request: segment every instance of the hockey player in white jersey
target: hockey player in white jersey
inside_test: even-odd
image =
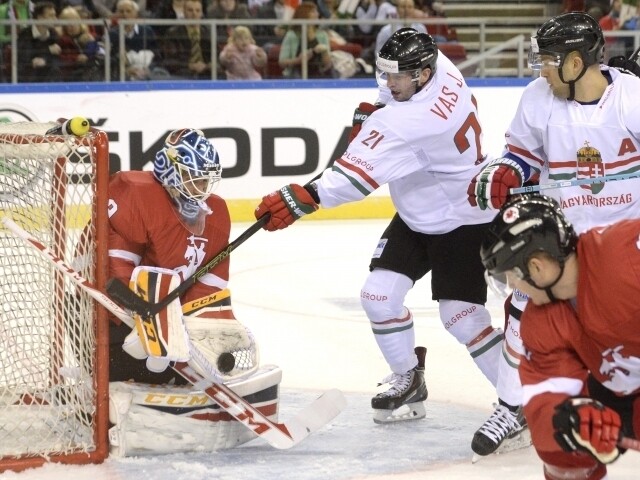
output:
[[[391,388],[373,397],[374,421],[380,423],[424,417],[427,392],[424,376],[424,347],[415,347],[414,320],[412,313],[404,304],[408,291],[428,272],[432,272],[432,296],[439,304],[440,318],[445,328],[465,347],[484,375],[495,385],[503,331],[492,327],[490,315],[485,308],[487,289],[479,256],[479,247],[493,213],[472,208],[467,201],[466,189],[483,158],[481,146],[482,134],[475,101],[459,70],[439,51],[431,36],[408,27],[394,33],[379,52],[377,60],[378,78],[391,94],[386,106],[373,111],[341,157],[318,178],[305,185],[289,184],[265,197],[255,211],[258,218],[269,212],[272,216],[265,228],[272,231],[285,228],[299,218],[322,207],[328,208],[363,199],[386,183],[397,212],[379,240],[371,261],[369,274],[361,291],[361,302],[378,345],[392,372],[384,381]]]
[[[532,69],[540,71],[540,77],[526,87],[515,115],[506,134],[506,150],[501,157],[483,167],[469,186],[469,202],[484,211],[498,210],[507,199],[509,190],[539,176],[539,183],[631,173],[640,169],[640,78],[600,64],[603,58],[604,38],[598,23],[589,15],[582,13],[568,13],[556,17],[543,24],[531,40],[529,64]],[[504,438],[520,426],[515,418],[522,401],[522,390],[517,370],[523,350],[520,335],[520,317],[528,298],[515,290],[510,303],[497,389],[500,404],[494,413],[475,434],[472,448],[477,454],[486,455],[496,450]],[[579,234],[594,226],[610,224],[625,219],[640,217],[640,178],[619,181],[567,187],[545,191],[559,202],[566,216]]]

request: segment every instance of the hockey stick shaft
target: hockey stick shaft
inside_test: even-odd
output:
[[[120,303],[135,312],[145,317],[149,317],[154,315],[164,309],[174,300],[178,298],[182,295],[200,278],[228,257],[230,253],[252,236],[266,224],[269,219],[270,215],[268,214],[263,216],[252,225],[208,262],[180,284],[158,303],[152,304],[142,299],[118,279],[113,278],[108,281],[106,288],[108,293]]]
[[[275,448],[284,449],[290,448],[298,444],[310,434],[328,423],[345,408],[346,402],[341,392],[335,389],[327,391],[301,412],[291,422],[274,423],[252,405],[216,378],[208,378],[201,374],[193,365],[198,364],[203,365],[209,362],[192,343],[190,349],[196,364],[177,362],[171,366],[174,370],[198,389],[203,391],[225,411]],[[6,216],[1,219],[5,227],[18,237],[22,239],[63,274],[68,276],[74,283],[128,326],[134,329],[134,320],[130,315],[106,295],[97,289],[86,279],[68,265],[52,251]]]
[[[640,178],[640,171],[627,174],[623,174],[581,179],[553,182],[544,184],[514,188],[509,189],[509,194],[515,194],[539,192],[550,189],[554,189],[573,186],[587,185],[612,181],[629,179],[634,178]]]

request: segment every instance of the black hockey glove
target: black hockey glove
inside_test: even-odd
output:
[[[627,74],[635,75],[636,77],[640,77],[640,65],[638,64],[638,60],[640,56],[640,47],[628,59],[623,56],[616,56],[611,58],[608,63],[608,66],[615,68]]]

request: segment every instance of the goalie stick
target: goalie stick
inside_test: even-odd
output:
[[[228,257],[230,253],[264,226],[269,219],[270,215],[268,214],[263,216],[259,219],[213,258],[189,277],[187,278],[158,303],[153,304],[146,301],[137,295],[126,285],[119,280],[114,278],[108,280],[106,287],[108,293],[121,304],[145,318],[152,317],[166,307],[174,300],[178,298],[200,278],[215,266]]]
[[[549,189],[553,189],[573,186],[586,185],[633,178],[640,178],[640,171],[627,174],[622,174],[580,179],[554,182],[544,184],[512,188],[509,191],[510,194],[516,194],[538,192]]]
[[[265,440],[272,446],[279,449],[288,449],[298,444],[307,437],[331,421],[346,407],[346,401],[341,391],[334,389],[325,392],[311,404],[301,411],[291,420],[281,423],[273,422],[230,388],[222,383],[221,378],[207,378],[197,371],[195,365],[209,363],[194,346],[190,345],[194,361],[173,363],[172,368],[195,387],[203,392],[234,418]],[[109,297],[91,285],[91,283],[68,265],[53,252],[5,215],[1,220],[5,227],[32,247],[56,268],[129,327],[134,328],[133,318]]]

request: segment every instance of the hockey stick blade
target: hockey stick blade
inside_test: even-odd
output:
[[[324,393],[301,411],[292,419],[282,423],[275,423],[267,418],[248,402],[235,394],[225,385],[209,381],[205,379],[189,365],[184,363],[176,363],[174,369],[197,388],[203,391],[219,405],[256,434],[263,438],[272,446],[279,449],[288,449],[297,445],[312,433],[320,429],[336,417],[346,406],[346,399],[340,390],[333,389]]]
[[[115,299],[128,309],[137,313],[144,317],[149,317],[154,315],[164,309],[174,300],[178,298],[200,278],[230,255],[230,253],[243,243],[265,225],[270,218],[270,214],[266,214],[261,217],[253,224],[213,258],[180,284],[158,303],[153,304],[146,301],[139,297],[124,284],[120,280],[113,278],[108,281],[106,287],[107,292]]]
[[[587,185],[612,181],[622,180],[640,177],[640,172],[634,172],[632,173],[597,177],[553,182],[544,184],[512,188],[509,190],[509,194],[515,194],[539,192],[544,190],[561,188],[573,186]]]
[[[170,367],[192,384],[196,389],[201,390],[234,418],[252,431],[259,437],[264,439],[275,448],[283,449],[290,448],[296,445],[310,434],[328,423],[345,408],[346,402],[342,393],[337,390],[331,390],[303,410],[290,422],[277,423],[272,421],[226,385],[222,384],[218,378],[206,378],[190,363],[179,362]],[[72,282],[113,314],[130,328],[134,328],[134,319],[108,296],[97,289],[86,279],[68,265],[52,251],[6,216],[0,219],[4,226],[17,237],[22,239],[62,273],[70,278]],[[192,355],[196,358],[203,355],[195,346],[191,345]],[[203,365],[207,361],[201,360],[193,363]]]

